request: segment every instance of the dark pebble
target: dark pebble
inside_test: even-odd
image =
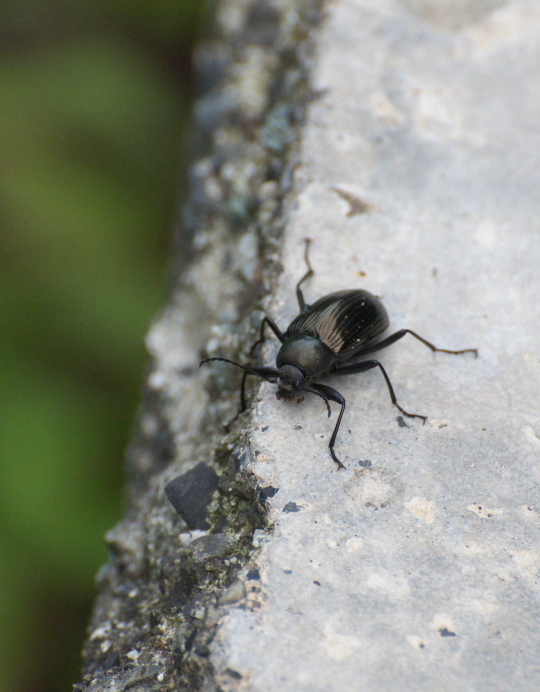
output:
[[[301,511],[301,507],[296,504],[297,503],[290,501],[292,502],[289,502],[284,506],[282,511],[286,513],[298,512]]]
[[[190,529],[197,529],[204,530],[208,528],[208,524],[206,520],[206,510],[218,485],[219,478],[213,470],[201,461],[192,469],[170,481],[165,488],[166,496],[176,511],[182,518]]]

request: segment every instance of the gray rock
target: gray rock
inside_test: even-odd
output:
[[[223,534],[213,534],[200,537],[192,541],[189,547],[191,551],[194,562],[205,562],[203,561],[224,557],[227,551],[232,544],[232,540],[227,536]]]

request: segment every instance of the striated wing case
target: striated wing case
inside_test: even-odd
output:
[[[364,347],[373,343],[389,325],[388,315],[380,300],[365,290],[358,289],[335,292],[320,299],[310,306],[289,325],[284,337],[307,333],[312,334],[330,347],[340,360],[347,360]]]

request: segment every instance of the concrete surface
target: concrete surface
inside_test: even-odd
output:
[[[540,688],[539,574],[540,556],[540,351],[540,4],[531,0],[500,2],[337,0],[329,4],[320,35],[314,85],[320,95],[311,107],[288,215],[281,286],[268,311],[283,328],[298,313],[293,287],[303,272],[303,237],[313,238],[311,260],[317,274],[304,285],[307,302],[336,289],[363,287],[383,297],[394,329],[409,327],[443,348],[478,347],[480,358],[434,354],[409,336],[380,354],[403,408],[430,416],[425,424],[408,418],[403,428],[378,371],[329,381],[348,401],[336,451],[348,468],[338,472],[326,449],[338,409],[328,421],[322,401],[308,396],[301,405],[275,400],[272,385],[263,384],[254,407],[251,468],[261,483],[280,489],[269,501],[273,532],[257,532],[255,557],[240,575],[248,594],[244,601],[229,605],[209,655],[223,690],[535,690]],[[272,362],[278,347],[274,339],[265,350],[265,361]]]

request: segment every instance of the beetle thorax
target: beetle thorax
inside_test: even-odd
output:
[[[305,382],[306,381],[306,377],[302,370],[297,365],[286,363],[279,368],[277,382],[278,388],[276,395],[278,399],[292,399]]]
[[[319,339],[308,334],[300,334],[286,337],[282,346],[277,356],[276,363],[279,369],[288,364],[293,364],[304,376],[304,380],[311,380],[313,377],[321,375],[329,370],[333,363],[335,357],[330,348]]]

